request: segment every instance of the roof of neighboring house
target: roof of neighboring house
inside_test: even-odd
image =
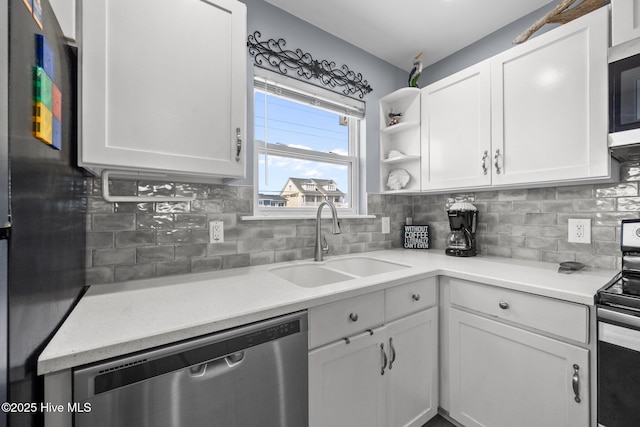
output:
[[[282,196],[281,195],[267,194],[259,193],[258,196],[259,200],[269,200],[286,202],[286,199]]]
[[[304,195],[317,195],[319,194],[327,196],[344,196],[345,194],[336,187],[335,191],[326,190],[329,184],[335,184],[335,181],[327,179],[293,178],[290,177],[283,189],[281,193],[291,193],[287,189],[288,184],[291,183],[296,187],[296,191]],[[307,190],[304,186],[308,183],[314,183],[314,190]]]

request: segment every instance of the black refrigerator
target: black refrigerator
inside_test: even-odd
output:
[[[87,178],[77,166],[76,55],[75,49],[67,45],[48,0],[0,0],[0,350],[0,402],[41,403],[44,398],[43,379],[37,375],[37,357],[83,292],[85,285],[85,254]],[[34,76],[39,59],[37,35],[43,36],[49,47],[49,58],[55,65],[51,78],[59,93],[57,139],[60,149],[53,148],[34,136],[34,101],[37,97]],[[43,426],[43,415],[36,413],[1,413],[0,426]]]

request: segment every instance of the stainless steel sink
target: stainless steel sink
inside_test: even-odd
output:
[[[351,257],[349,258],[339,258],[326,261],[327,267],[358,276],[363,277],[385,273],[404,269],[411,266],[373,258],[363,257]]]
[[[311,264],[297,264],[273,268],[268,271],[278,276],[301,287],[312,287],[321,286],[342,281],[354,279],[355,277],[344,273],[327,268],[321,265]]]
[[[274,274],[292,283],[302,287],[313,287],[322,286],[338,282],[390,272],[408,268],[411,266],[367,257],[349,257],[347,258],[341,258],[331,259],[321,263],[317,262],[312,263],[294,264],[275,267],[270,269],[270,273]]]

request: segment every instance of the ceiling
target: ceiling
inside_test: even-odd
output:
[[[558,0],[407,0],[392,2],[384,0],[265,0],[272,4],[402,69],[410,69],[414,56],[423,51],[421,59],[425,67],[444,58],[495,31],[549,3],[557,3]]]

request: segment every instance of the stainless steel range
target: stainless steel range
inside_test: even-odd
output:
[[[598,291],[596,298],[597,308],[598,333],[598,425],[604,427],[631,427],[640,425],[640,250],[640,220],[622,220],[621,232],[622,270]]]

